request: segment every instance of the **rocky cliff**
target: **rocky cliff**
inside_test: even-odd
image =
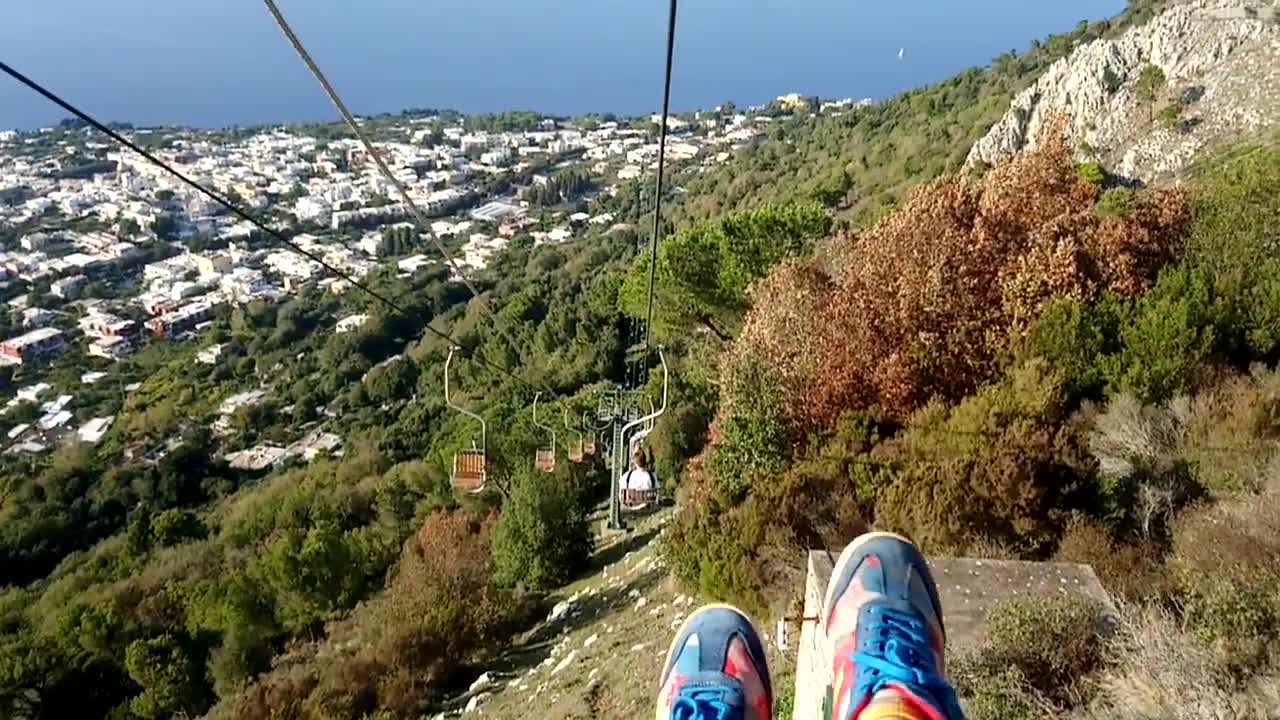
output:
[[[1069,131],[1082,159],[1097,159],[1118,174],[1147,182],[1170,177],[1185,168],[1202,148],[1280,126],[1280,3],[1275,0],[1190,0],[1172,5],[1143,26],[1131,28],[1119,36],[1086,43],[1052,66],[1038,81],[1015,98],[1008,113],[971,149],[967,164],[993,163],[1034,143],[1042,126],[1060,113],[1067,117]],[[1147,65],[1159,66],[1166,80],[1153,95],[1142,93],[1138,79]]]

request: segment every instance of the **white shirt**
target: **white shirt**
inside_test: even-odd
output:
[[[624,473],[620,480],[619,485],[620,489],[626,490],[653,491],[655,486],[653,475],[648,471],[644,469],[636,468]]]

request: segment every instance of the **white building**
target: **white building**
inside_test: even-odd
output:
[[[432,259],[425,255],[417,254],[403,259],[397,262],[397,268],[404,273],[413,273],[432,264]]]
[[[469,213],[470,217],[479,221],[495,224],[499,224],[512,218],[524,215],[527,211],[523,208],[499,201],[493,201],[473,210]]]
[[[62,350],[65,345],[65,340],[62,332],[57,328],[40,328],[0,343],[0,363],[15,364],[19,365],[31,362]]]
[[[74,275],[53,282],[50,287],[50,292],[57,297],[65,299],[74,299],[79,296],[81,291],[88,283],[88,278],[83,275]]]
[[[87,422],[77,430],[77,436],[80,441],[92,445],[96,445],[105,435],[114,420],[114,416],[106,416],[104,417],[94,418]]]
[[[201,350],[197,354],[197,361],[203,364],[212,365],[217,364],[224,354],[225,344],[216,344]]]
[[[124,337],[105,337],[94,341],[89,345],[88,354],[94,356],[112,360],[118,359],[132,352],[134,348],[132,341]]]
[[[369,317],[367,314],[354,314],[341,319],[336,323],[335,332],[340,334],[352,331],[360,328],[368,321]]]

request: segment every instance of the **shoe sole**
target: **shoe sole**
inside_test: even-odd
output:
[[[895,539],[916,547],[910,540],[901,535],[890,532],[872,532],[861,535],[844,548],[834,566],[824,594],[824,601],[821,611],[821,628],[825,635],[834,600],[832,596],[836,586],[835,580],[842,575],[845,568],[856,554],[869,542],[881,539]]]
[[[767,651],[764,640],[747,614],[735,606],[722,603],[712,603],[699,608],[685,619],[673,637],[664,660],[662,673],[659,683],[659,687],[665,684],[677,648],[677,644],[684,635],[696,618],[705,612],[718,609],[730,611],[741,618],[745,627],[750,628],[755,637],[760,653],[760,662],[766,664],[762,667],[758,668],[765,691],[771,703],[775,700],[773,684],[767,669]],[[749,654],[754,654],[751,650],[751,643],[747,643]]]

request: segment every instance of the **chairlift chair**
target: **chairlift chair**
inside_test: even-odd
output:
[[[473,441],[472,448],[459,450],[453,457],[451,476],[451,484],[456,490],[471,494],[483,492],[487,485],[487,460],[486,456],[487,430],[487,423],[481,416],[453,403],[451,399],[450,386],[450,370],[451,362],[457,347],[450,348],[445,367],[445,398],[447,406],[479,422],[481,426],[481,434],[479,447]]]
[[[589,430],[582,439],[582,451],[585,456],[594,456],[597,451],[596,435],[597,429],[587,423],[587,419],[588,411],[584,411],[582,418],[583,420],[582,426],[584,430]]]
[[[533,407],[533,424],[537,427],[546,431],[551,435],[551,445],[537,448],[535,452],[534,465],[535,469],[547,473],[554,472],[556,459],[556,436],[553,428],[539,423],[537,416],[537,406],[542,393],[538,392],[535,396]]]
[[[651,399],[648,402],[650,410],[649,414],[638,418],[624,426],[622,433],[624,442],[628,442],[627,449],[634,452],[648,435],[652,433],[656,425],[656,420],[664,414],[667,408],[668,390],[668,373],[663,349],[658,349],[663,371],[663,396],[661,408],[655,410]],[[659,496],[659,480],[650,468],[649,471],[653,481],[653,490],[643,490],[623,489],[620,493],[621,510],[639,510],[657,503]],[[638,429],[633,436],[627,439],[627,432],[633,429]]]
[[[577,435],[576,441],[569,446],[567,452],[567,456],[570,462],[577,464],[583,462],[584,454],[584,440],[583,433],[571,427],[568,420],[568,409],[567,407],[562,410],[562,419],[566,430]]]

